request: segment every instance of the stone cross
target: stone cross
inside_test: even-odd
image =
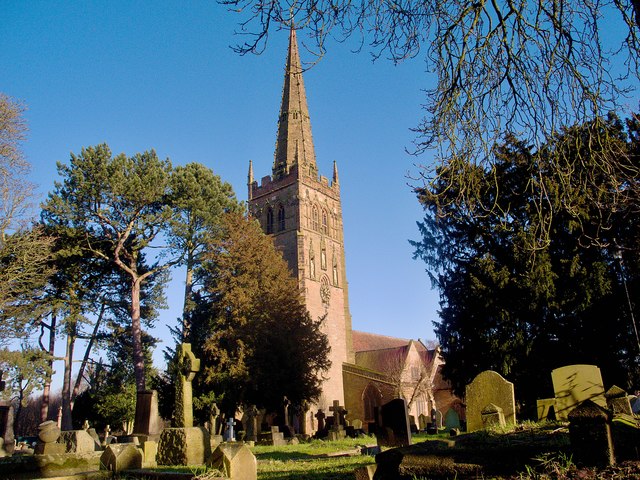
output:
[[[229,441],[235,441],[235,434],[234,429],[235,419],[231,416],[227,421],[226,423],[227,427],[227,431],[226,440]]]
[[[339,425],[345,425],[345,417],[348,412],[344,407],[339,405],[339,400],[334,400],[332,406],[328,409],[333,412],[334,416],[334,427],[337,427]]]
[[[284,396],[282,405],[283,407],[283,421],[285,426],[289,426],[289,419],[288,410],[289,406],[291,403],[286,396]]]
[[[322,431],[325,427],[324,420],[326,416],[322,409],[318,409],[318,411],[315,416],[315,417],[318,421],[318,431]]]
[[[179,377],[176,386],[176,410],[174,416],[175,426],[179,428],[193,427],[192,385],[192,381],[196,374],[200,369],[200,360],[196,358],[191,349],[191,344],[187,343],[182,343],[178,349],[177,356],[179,371]]]
[[[220,411],[216,403],[213,403],[211,408],[210,417],[210,422],[211,428],[210,432],[212,436],[218,434],[217,421],[217,419],[220,413]]]

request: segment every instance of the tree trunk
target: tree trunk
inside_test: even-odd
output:
[[[69,327],[67,336],[66,349],[64,360],[65,365],[62,392],[62,421],[61,430],[65,431],[73,429],[72,421],[71,390],[71,382],[72,370],[73,354],[76,331],[76,327],[75,323]]]
[[[140,311],[140,283],[139,278],[133,278],[131,289],[131,316],[132,326],[134,371],[137,391],[141,391],[145,390],[145,374],[144,355],[142,343],[142,337]]]
[[[187,266],[185,284],[185,289],[183,311],[182,319],[183,323],[182,328],[182,342],[189,342],[191,323],[191,312],[193,308],[192,303],[193,273],[193,259],[190,251],[189,253],[187,261]]]
[[[89,339],[81,365],[78,373],[76,379],[73,390],[71,394],[71,409],[73,409],[73,405],[76,398],[78,394],[92,347],[94,342],[102,319],[106,308],[106,304],[103,300],[100,312],[97,319],[91,336]]]
[[[49,361],[49,373],[45,381],[43,388],[42,402],[40,412],[40,424],[48,419],[48,415],[50,398],[50,394],[53,371],[54,356],[55,348],[55,333],[57,325],[57,317],[54,311],[51,316],[51,324],[47,327],[50,331],[48,352],[50,356]]]

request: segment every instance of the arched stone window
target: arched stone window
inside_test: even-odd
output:
[[[285,211],[284,206],[280,205],[278,209],[278,219],[277,217],[278,225],[278,231],[284,231],[285,229]]]
[[[274,215],[273,210],[270,206],[267,211],[266,222],[266,233],[269,234],[273,233],[274,229]]]
[[[313,206],[312,211],[312,229],[316,231],[319,231],[319,217],[318,208],[315,206]]]
[[[374,409],[376,407],[380,407],[382,404],[382,396],[380,392],[372,383],[368,384],[363,393],[362,396],[364,407],[364,422],[375,422]]]
[[[339,286],[339,277],[338,270],[337,259],[334,252],[332,265],[333,283],[334,286]]]

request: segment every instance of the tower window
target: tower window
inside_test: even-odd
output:
[[[282,231],[285,230],[285,211],[284,206],[280,205],[279,209],[278,210],[278,231]]]
[[[273,210],[270,206],[267,211],[266,224],[266,233],[269,234],[273,233],[274,221],[274,217]]]
[[[324,209],[322,212],[322,233],[327,234],[328,234],[328,220],[327,213]]]

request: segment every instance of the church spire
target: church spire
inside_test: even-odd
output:
[[[278,178],[287,175],[292,167],[298,166],[301,172],[314,175],[317,170],[309,115],[295,28],[291,28],[290,32],[288,53],[285,70],[285,74],[280,112],[276,145],[273,168],[273,177]]]

